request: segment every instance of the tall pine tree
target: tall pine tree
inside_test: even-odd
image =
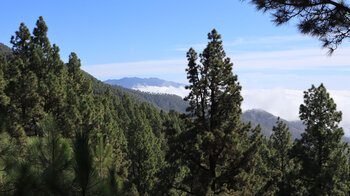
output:
[[[286,124],[279,118],[278,118],[275,126],[273,126],[272,133],[268,142],[267,147],[268,145],[268,151],[267,149],[268,154],[264,157],[268,168],[269,178],[266,183],[263,187],[261,191],[265,193],[269,191],[277,195],[288,195],[289,191],[288,186],[289,188],[288,179],[289,175],[292,169],[292,165],[293,165],[292,161],[290,157],[290,151],[292,147],[292,143],[291,138],[292,136]]]
[[[180,183],[172,185],[176,188],[188,193],[198,195],[207,195],[227,193],[242,194],[254,194],[254,167],[259,159],[258,151],[258,147],[261,142],[260,132],[259,128],[253,130],[250,126],[242,124],[240,120],[242,98],[240,94],[241,88],[237,80],[237,76],[232,73],[232,69],[233,65],[224,52],[221,37],[214,28],[208,35],[209,43],[200,56],[200,60],[201,64],[197,64],[197,54],[192,48],[188,51],[187,56],[189,62],[187,71],[190,85],[186,88],[190,90],[190,94],[185,98],[190,104],[187,110],[189,114],[186,120],[186,130],[179,135],[176,148],[170,153],[174,153],[181,161],[181,165],[186,166],[189,170],[187,174]]]
[[[156,180],[156,174],[162,161],[158,156],[162,153],[160,149],[160,145],[157,139],[154,135],[150,126],[143,112],[139,111],[136,115],[132,122],[128,144],[129,148],[128,154],[131,161],[130,170],[129,174],[131,182],[135,185],[140,195],[143,195],[152,193]]]
[[[306,126],[305,134],[304,132],[301,139],[297,139],[293,151],[294,157],[301,163],[301,168],[296,177],[301,181],[301,187],[298,187],[299,194],[312,195],[345,195],[349,192],[348,174],[349,172],[348,159],[346,155],[347,144],[341,141],[344,134],[343,129],[338,126],[343,114],[336,109],[336,105],[330,96],[323,84],[318,87],[312,86],[309,90],[304,92],[304,103],[300,107],[300,118]]]

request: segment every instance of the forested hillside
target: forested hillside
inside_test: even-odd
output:
[[[187,72],[189,95],[184,99],[188,102],[187,113],[158,110],[173,101],[163,103],[150,95],[104,84],[81,70],[81,62],[76,53],[70,53],[68,63],[64,63],[61,59],[58,46],[50,43],[47,36],[48,28],[43,18],[39,17],[32,34],[23,22],[11,40],[12,54],[8,56],[0,55],[0,194],[7,195],[144,195],[347,195],[350,190],[349,150],[347,144],[341,141],[344,131],[338,126],[342,115],[322,83],[317,87],[313,86],[304,93],[304,102],[300,107],[300,117],[306,129],[292,144],[292,136],[285,122],[278,118],[269,137],[262,136],[260,127],[242,122],[242,105],[241,87],[231,61],[225,54],[220,34],[214,29],[208,34],[208,44],[200,55],[191,47],[186,55],[188,62]],[[157,109],[150,103],[161,102]]]
[[[8,56],[10,56],[12,52],[10,48],[2,43],[0,43],[0,55],[2,55],[8,58],[10,57]]]
[[[137,90],[130,89],[126,88],[116,85],[110,85],[102,82],[85,72],[84,72],[86,77],[92,81],[92,85],[94,93],[99,94],[107,89],[111,90],[113,94],[117,95],[119,97],[123,95],[123,94],[127,94],[128,95],[134,99],[137,100],[151,104],[157,108],[160,109],[167,111],[174,110],[180,112],[185,112],[186,108],[188,107],[188,103],[184,101],[183,100],[182,98],[176,95],[168,94],[159,94],[144,92]]]
[[[253,126],[255,126],[260,125],[262,129],[262,134],[269,138],[272,133],[272,129],[276,122],[278,117],[275,116],[265,111],[256,109],[251,109],[253,110],[248,110],[243,113],[241,117],[241,120],[246,123],[251,122]],[[289,130],[292,135],[292,139],[294,142],[294,139],[299,138],[303,132],[305,128],[305,124],[304,126],[301,121],[289,121],[281,119],[287,126]]]

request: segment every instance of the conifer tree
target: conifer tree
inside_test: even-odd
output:
[[[224,52],[221,37],[214,28],[208,35],[209,43],[200,56],[200,60],[201,64],[197,64],[197,54],[192,48],[187,52],[188,64],[187,72],[190,85],[186,87],[191,91],[185,99],[190,105],[187,110],[190,113],[186,120],[186,129],[179,136],[176,143],[178,143],[174,153],[181,161],[181,165],[186,166],[189,170],[188,174],[183,178],[182,182],[174,185],[174,187],[188,193],[198,195],[225,194],[223,193],[238,194],[252,194],[256,191],[253,185],[255,180],[254,173],[254,167],[259,159],[258,151],[258,147],[261,142],[261,138],[259,128],[253,129],[248,125],[244,125],[240,120],[242,98],[240,94],[241,87],[237,81],[237,76],[232,74],[232,69],[233,65]]]
[[[63,119],[64,105],[66,98],[66,90],[67,72],[66,68],[64,64],[60,58],[59,52],[59,48],[54,44],[52,47],[47,36],[48,28],[45,22],[41,16],[40,16],[36,23],[36,26],[33,31],[32,42],[31,50],[32,50],[31,64],[31,68],[33,72],[37,75],[38,81],[38,90],[40,95],[43,99],[42,107],[46,113],[52,113],[54,116],[59,127],[59,128],[64,129],[63,124],[65,119]]]
[[[99,177],[102,178],[106,178],[108,171],[108,166],[112,164],[112,160],[113,161],[111,156],[112,154],[112,147],[109,143],[105,144],[102,137],[101,133],[98,133],[97,138],[98,136],[98,141],[97,146],[96,146],[94,151],[93,151],[96,164],[97,172]]]
[[[304,191],[297,194],[314,195],[345,195],[349,192],[348,174],[349,169],[347,155],[346,157],[347,144],[341,141],[344,134],[343,128],[338,127],[342,117],[342,113],[336,109],[336,105],[330,96],[323,84],[318,87],[312,86],[309,90],[304,92],[304,103],[300,107],[300,118],[306,126],[305,133],[302,134],[302,138],[296,140],[296,144],[293,148],[293,154],[296,159],[301,164],[301,168],[297,174],[297,177],[302,187],[297,187],[297,190]]]
[[[94,119],[93,96],[91,86],[91,82],[84,77],[83,73],[80,69],[81,65],[80,60],[75,53],[71,53],[69,57],[69,62],[67,63],[68,73],[67,100],[67,104],[65,108],[65,120],[66,120],[64,136],[68,137],[73,135],[73,130],[78,130],[82,129],[92,131],[94,128]]]
[[[131,119],[133,116],[133,105],[132,105],[130,97],[126,96],[128,95],[123,95],[120,100],[120,102],[116,105],[118,117],[117,119],[119,127],[123,130],[125,136],[127,136],[128,135],[131,121]]]
[[[14,58],[9,63],[7,69],[8,78],[9,82],[5,91],[11,101],[10,106],[7,111],[10,117],[14,121],[10,129],[13,135],[20,136],[23,129],[28,135],[37,135],[37,124],[42,118],[44,114],[42,106],[42,98],[38,92],[38,78],[31,68],[31,64],[30,60],[32,55],[31,50],[32,42],[28,28],[22,23],[19,29],[16,33],[16,37],[13,36],[11,40],[13,47]]]
[[[39,125],[39,128],[42,133],[41,133],[44,137],[40,138],[36,138],[36,142],[34,142],[32,149],[28,158],[34,166],[36,172],[40,174],[40,192],[44,194],[50,195],[51,194],[56,195],[60,195],[67,194],[69,191],[70,185],[72,182],[69,176],[70,169],[71,163],[70,157],[71,150],[68,141],[62,138],[60,134],[57,126],[52,115],[46,115],[42,121]]]
[[[0,132],[0,192],[4,194],[4,195],[9,194],[13,191],[14,183],[14,172],[12,172],[16,169],[13,169],[16,164],[22,160],[19,155],[19,150],[17,147],[15,139],[8,134],[8,133],[4,131]]]
[[[108,88],[107,91],[102,95],[95,95],[95,120],[97,125],[95,131],[95,136],[102,137],[100,138],[92,137],[93,140],[97,139],[96,143],[99,145],[101,139],[106,145],[110,145],[112,151],[110,157],[114,162],[113,164],[117,166],[116,169],[119,175],[126,176],[127,172],[126,169],[127,165],[127,161],[125,160],[127,149],[127,141],[123,131],[119,128],[117,116],[117,112],[115,108],[115,101],[116,103],[115,96],[114,98]],[[107,172],[108,167],[104,168]]]
[[[132,123],[130,139],[128,143],[129,149],[128,153],[131,161],[130,170],[129,175],[132,183],[135,184],[138,191],[140,195],[150,194],[153,189],[154,185],[156,181],[155,177],[158,170],[160,169],[159,166],[162,160],[160,160],[158,155],[162,153],[160,150],[160,146],[156,138],[153,133],[151,128],[148,123],[143,112],[139,111],[136,116]]]
[[[268,189],[272,189],[275,195],[288,195],[289,192],[288,187],[289,186],[288,181],[288,176],[291,171],[292,167],[292,162],[290,156],[290,151],[292,147],[292,143],[291,138],[292,136],[286,124],[279,118],[278,118],[275,126],[273,126],[272,133],[268,142],[269,153],[266,157],[267,166],[269,167],[270,174],[269,179],[266,183],[263,188],[264,191],[268,191]]]
[[[3,129],[5,124],[6,112],[6,107],[10,101],[9,97],[6,95],[4,91],[6,87],[7,83],[7,82],[5,79],[3,70],[7,67],[7,61],[5,57],[0,54],[0,134]]]
[[[91,190],[95,184],[94,183],[96,175],[96,172],[94,167],[93,166],[93,158],[91,150],[89,144],[89,137],[90,132],[88,131],[76,131],[73,146],[73,150],[74,156],[73,161],[73,165],[75,177],[75,187],[82,196],[88,195]]]

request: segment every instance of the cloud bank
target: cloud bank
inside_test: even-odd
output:
[[[156,93],[167,94],[174,94],[179,96],[183,98],[188,95],[189,91],[184,88],[186,87],[182,86],[178,87],[170,86],[161,86],[163,87],[155,86],[138,86],[132,89],[137,90],[138,90],[146,92]]]
[[[242,90],[241,93],[244,99],[242,106],[243,111],[251,109],[262,109],[276,116],[280,116],[280,117],[290,121],[299,120],[299,107],[303,102],[303,90],[295,90],[280,88],[275,88],[273,89],[252,89]],[[350,90],[329,90],[330,95],[334,100],[337,105],[338,110],[342,111],[343,115],[343,119],[340,125],[344,128],[347,136],[350,136]],[[183,87],[168,87],[146,86],[139,86],[135,89],[147,92],[158,93],[162,93],[175,94],[179,96],[184,97],[190,92]]]

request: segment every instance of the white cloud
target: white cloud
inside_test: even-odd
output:
[[[138,86],[132,89],[148,92],[155,93],[160,93],[165,94],[163,93],[170,94],[174,94],[179,96],[183,98],[188,95],[189,91],[185,89],[185,87],[184,86],[178,87],[171,86],[165,87],[166,86],[161,87],[157,86]]]
[[[325,70],[323,74],[317,73],[303,73],[303,71],[294,73],[259,73],[258,71],[251,73],[238,73],[239,80],[242,85],[243,89],[264,89],[279,88],[294,89],[305,90],[311,87],[312,84],[317,85],[324,83],[327,89],[342,90],[350,90],[349,84],[350,82],[350,78],[347,74],[342,75],[332,74],[328,73],[332,70]]]
[[[303,90],[294,90],[282,88],[275,88],[273,89],[254,89],[242,90],[241,93],[244,99],[242,106],[243,111],[251,109],[262,109],[276,116],[280,116],[280,117],[290,121],[295,120],[299,120],[299,107],[303,102]],[[340,125],[343,127],[346,132],[346,135],[350,136],[350,90],[329,90],[330,95],[334,100],[337,105],[337,109],[343,112],[343,119]],[[188,95],[189,91],[182,87],[168,87],[146,86],[139,86],[135,89],[147,92],[157,93],[161,93],[174,94],[184,97]]]
[[[288,120],[297,120],[298,118],[299,105],[302,103],[302,91],[285,89],[279,88],[274,89],[255,89],[243,90],[242,93],[244,100],[242,104],[242,108],[244,111],[250,109],[262,109],[277,116],[281,117]]]
[[[287,120],[299,120],[299,107],[303,102],[303,91],[299,90],[294,90],[279,88],[274,89],[255,89],[243,90],[242,93],[244,100],[242,104],[242,110],[255,109],[262,109],[268,112]],[[340,125],[345,129],[346,135],[350,136],[350,90],[329,90],[330,95],[334,100],[337,105],[338,110],[342,111],[343,115],[343,119]]]

